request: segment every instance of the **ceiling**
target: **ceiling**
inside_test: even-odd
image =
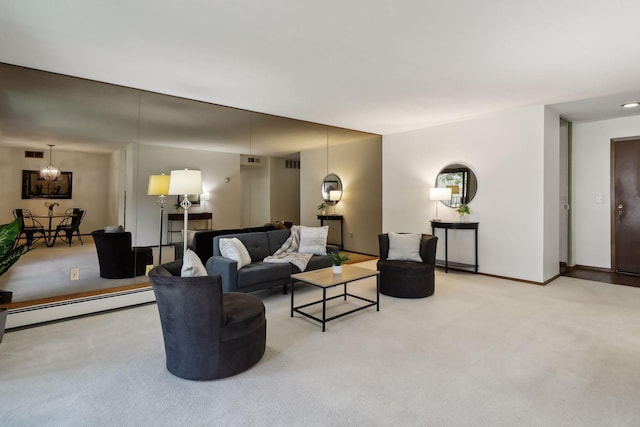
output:
[[[528,105],[548,105],[570,121],[589,121],[640,113],[619,107],[623,102],[640,100],[640,59],[636,31],[640,2],[633,0],[480,1],[422,0],[375,1],[365,0],[310,2],[295,0],[254,1],[186,0],[182,2],[70,0],[54,2],[0,0],[0,62],[38,69],[239,108],[384,135],[469,118],[496,111]],[[23,114],[44,114],[36,106]]]

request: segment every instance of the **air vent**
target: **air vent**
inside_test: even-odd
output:
[[[44,152],[40,151],[25,151],[25,158],[35,158],[40,159],[44,158]]]
[[[257,156],[245,155],[241,155],[241,166],[263,167],[262,163],[262,158]]]
[[[285,168],[290,169],[300,169],[300,161],[298,160],[285,160]]]

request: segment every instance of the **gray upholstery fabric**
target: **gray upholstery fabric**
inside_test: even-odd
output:
[[[153,265],[153,256],[151,247],[132,247],[132,237],[130,232],[106,233],[102,230],[94,230],[92,234],[95,244],[99,263],[100,277],[111,279],[129,278],[144,275],[146,271],[146,265]]]
[[[276,252],[290,235],[290,229],[272,231],[214,236],[213,241],[213,256],[206,262],[206,268],[209,275],[220,275],[224,292],[250,292],[262,289],[266,289],[278,286],[283,286],[283,293],[287,292],[287,285],[291,283],[291,274],[300,272],[298,268],[289,263],[281,264],[262,263],[264,258]],[[251,255],[252,263],[249,265],[237,270],[236,262],[221,256],[218,242],[222,238],[231,238],[235,237],[241,240]],[[332,265],[330,257],[313,255],[307,266],[307,271],[328,267]],[[327,252],[338,252],[338,247],[334,245],[327,245]]]
[[[269,255],[273,255],[284,243],[288,239],[291,234],[291,229],[285,229],[281,230],[270,231],[266,233],[268,241],[269,249]]]
[[[162,329],[165,347],[167,369],[176,376],[191,380],[206,380],[222,378],[237,374],[251,367],[261,359],[266,347],[266,329],[265,308],[261,300],[253,295],[241,293],[223,293],[219,276],[187,277],[179,277],[182,261],[175,261],[150,270],[149,276],[156,298]]]
[[[388,234],[379,234],[380,259],[377,264],[377,268],[380,272],[380,292],[386,295],[404,298],[421,298],[433,295],[435,288],[435,259],[437,243],[437,237],[423,234],[420,244],[420,256],[424,262],[394,261],[387,260],[389,249],[389,241]]]

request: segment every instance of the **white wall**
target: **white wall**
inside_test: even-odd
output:
[[[322,202],[321,184],[327,173],[335,173],[340,177],[343,184],[343,198],[336,206],[336,213],[344,216],[344,250],[376,255],[379,253],[377,236],[382,231],[382,155],[380,137],[372,137],[360,141],[343,144],[330,145],[329,150],[325,148],[303,151],[301,155],[301,171],[300,175],[301,189],[300,200],[301,224],[311,226],[319,225],[317,206]],[[332,222],[326,222],[330,227],[330,242],[339,242],[339,224]],[[329,212],[333,212],[332,206]]]
[[[207,211],[213,212],[213,228],[219,229],[230,228],[239,228],[241,224],[240,175],[240,155],[234,154],[155,146],[139,144],[136,173],[135,203],[137,207],[136,241],[137,246],[158,244],[159,216],[159,209],[156,203],[157,197],[146,195],[149,175],[163,173],[170,174],[171,170],[188,168],[202,170],[203,190],[210,193],[210,199],[207,203]],[[164,230],[167,230],[167,213],[177,212],[172,205],[176,202],[176,196],[169,196],[164,218]],[[190,208],[190,212],[202,212],[205,207],[201,205]],[[182,223],[173,223],[173,230],[182,229]],[[180,234],[173,234],[173,241],[180,241]],[[204,228],[206,224],[192,224],[200,228]],[[229,177],[229,182],[225,183],[225,177]]]
[[[73,172],[72,183],[72,199],[55,199],[61,206],[54,208],[54,213],[63,213],[68,208],[78,207],[85,209],[87,213],[81,228],[81,233],[88,233],[95,229],[101,228],[109,221],[112,210],[109,203],[117,196],[113,194],[114,188],[108,183],[111,176],[112,154],[82,153],[64,151],[53,149],[53,164],[63,171]],[[21,199],[21,186],[22,170],[38,170],[49,163],[47,152],[44,159],[24,158],[25,148],[0,147],[0,179],[3,184],[0,188],[0,199],[4,203],[4,208],[0,210],[0,223],[6,223],[13,220],[13,209],[22,208],[31,210],[34,215],[46,215],[47,209],[43,203],[49,199]]]
[[[572,158],[573,164],[572,179],[573,183],[572,208],[573,239],[572,244],[573,260],[576,265],[604,268],[611,268],[611,231],[610,156],[610,146],[612,138],[634,137],[640,135],[640,116],[573,124]],[[604,196],[603,203],[596,203],[595,196]]]
[[[292,168],[286,168],[286,159],[280,158],[270,158],[270,199],[271,221],[290,221],[296,224],[300,224],[300,169]]]
[[[431,233],[429,219],[435,217],[435,203],[428,200],[429,189],[433,186],[438,172],[449,163],[464,163],[477,173],[478,191],[470,206],[472,211],[471,220],[479,222],[479,270],[484,273],[538,282],[542,282],[549,278],[543,260],[546,234],[544,228],[547,220],[543,212],[545,201],[543,192],[545,185],[544,173],[545,151],[545,112],[543,106],[530,106],[493,114],[474,119],[383,137],[383,231],[418,231]],[[450,233],[450,260],[473,262],[473,234],[462,230]],[[439,205],[439,215],[442,219],[459,220],[455,210]],[[444,246],[439,242],[439,250]]]
[[[240,166],[242,187],[241,186],[242,200],[241,208],[242,216],[242,220],[240,226],[243,228],[261,226],[271,221],[270,214],[270,183],[269,166],[267,160],[260,166]]]

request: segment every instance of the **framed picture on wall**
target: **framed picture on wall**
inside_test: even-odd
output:
[[[62,172],[56,181],[47,181],[41,178],[39,171],[27,170],[22,170],[22,199],[72,199],[72,172]]]

